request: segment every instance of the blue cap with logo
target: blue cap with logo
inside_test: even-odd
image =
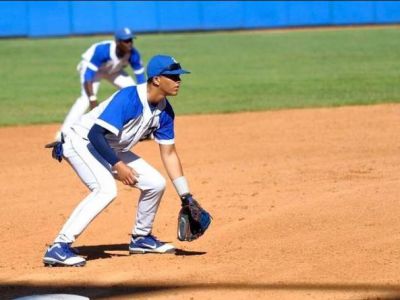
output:
[[[171,56],[165,55],[156,55],[151,58],[147,66],[147,75],[148,79],[149,79],[155,76],[164,75],[175,75],[186,74],[190,73],[189,71],[182,69],[181,65]]]
[[[114,34],[116,40],[127,40],[132,39],[137,37],[135,35],[130,28],[125,27],[125,28],[120,29],[115,32],[115,36]]]

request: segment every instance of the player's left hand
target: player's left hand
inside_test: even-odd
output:
[[[90,101],[90,110],[94,109],[97,105],[98,107],[98,103],[97,100],[95,101]]]
[[[123,162],[119,161],[111,168],[116,172],[115,177],[115,178],[123,183],[123,184],[128,185],[134,185],[138,182],[137,177],[138,179],[138,175],[135,170],[127,165]]]
[[[63,155],[63,141],[56,141],[45,145],[45,148],[52,148],[52,157],[60,162],[62,161]]]
[[[182,204],[182,208],[180,210],[178,218],[178,239],[181,241],[192,241],[198,238],[203,235],[208,228],[211,223],[212,218],[210,214],[200,206],[200,204],[193,198],[191,194],[186,194],[181,197]]]

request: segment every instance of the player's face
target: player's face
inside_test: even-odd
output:
[[[160,87],[164,92],[167,96],[168,95],[174,96],[178,94],[181,82],[181,79],[179,75],[163,75],[161,76],[160,77]]]
[[[133,47],[133,41],[132,39],[129,39],[125,40],[119,40],[118,42],[118,46],[124,53],[129,52],[130,52]]]

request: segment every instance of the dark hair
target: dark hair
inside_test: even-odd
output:
[[[150,77],[150,78],[147,79],[147,83],[150,84],[153,82],[153,78],[157,76]],[[158,76],[158,75],[157,75]]]

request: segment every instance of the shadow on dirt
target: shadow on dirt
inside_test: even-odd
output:
[[[125,256],[129,256],[128,249],[128,244],[111,244],[109,245],[97,245],[85,246],[75,247],[79,255],[85,256],[86,260],[90,261],[91,260],[101,259],[108,258]],[[175,255],[180,256],[194,256],[203,255],[207,253],[205,252],[193,251],[189,251],[181,249],[176,249]],[[124,253],[112,253],[112,251],[124,251]]]
[[[54,286],[54,284],[24,284],[0,283],[0,291],[1,299],[11,299],[28,295],[47,294],[56,294],[58,293],[79,295],[88,297],[92,299],[107,299],[111,297],[124,296],[129,298],[140,295],[149,296],[155,293],[159,293],[171,291],[175,292],[191,290],[206,290],[210,292],[214,290],[238,290],[269,291],[273,290],[278,291],[317,291],[322,292],[326,291],[359,292],[367,292],[376,294],[385,293],[385,296],[379,297],[361,298],[371,300],[400,300],[400,285],[356,284],[338,284],[284,283],[262,283],[258,284],[226,282],[227,283],[191,284],[150,284],[146,285],[140,284],[112,285],[107,286],[86,284],[84,285],[60,285]]]
[[[206,254],[208,252],[191,251],[189,251],[181,249],[176,249],[175,254],[177,256],[197,256]]]
[[[78,254],[84,256],[88,261],[92,260],[108,258],[114,257],[125,256],[129,256],[129,254],[127,250],[128,248],[128,244],[112,244],[108,245],[97,245],[85,246],[75,247],[76,251],[77,249]],[[111,253],[106,251],[123,251],[127,252],[123,254],[119,253]]]

